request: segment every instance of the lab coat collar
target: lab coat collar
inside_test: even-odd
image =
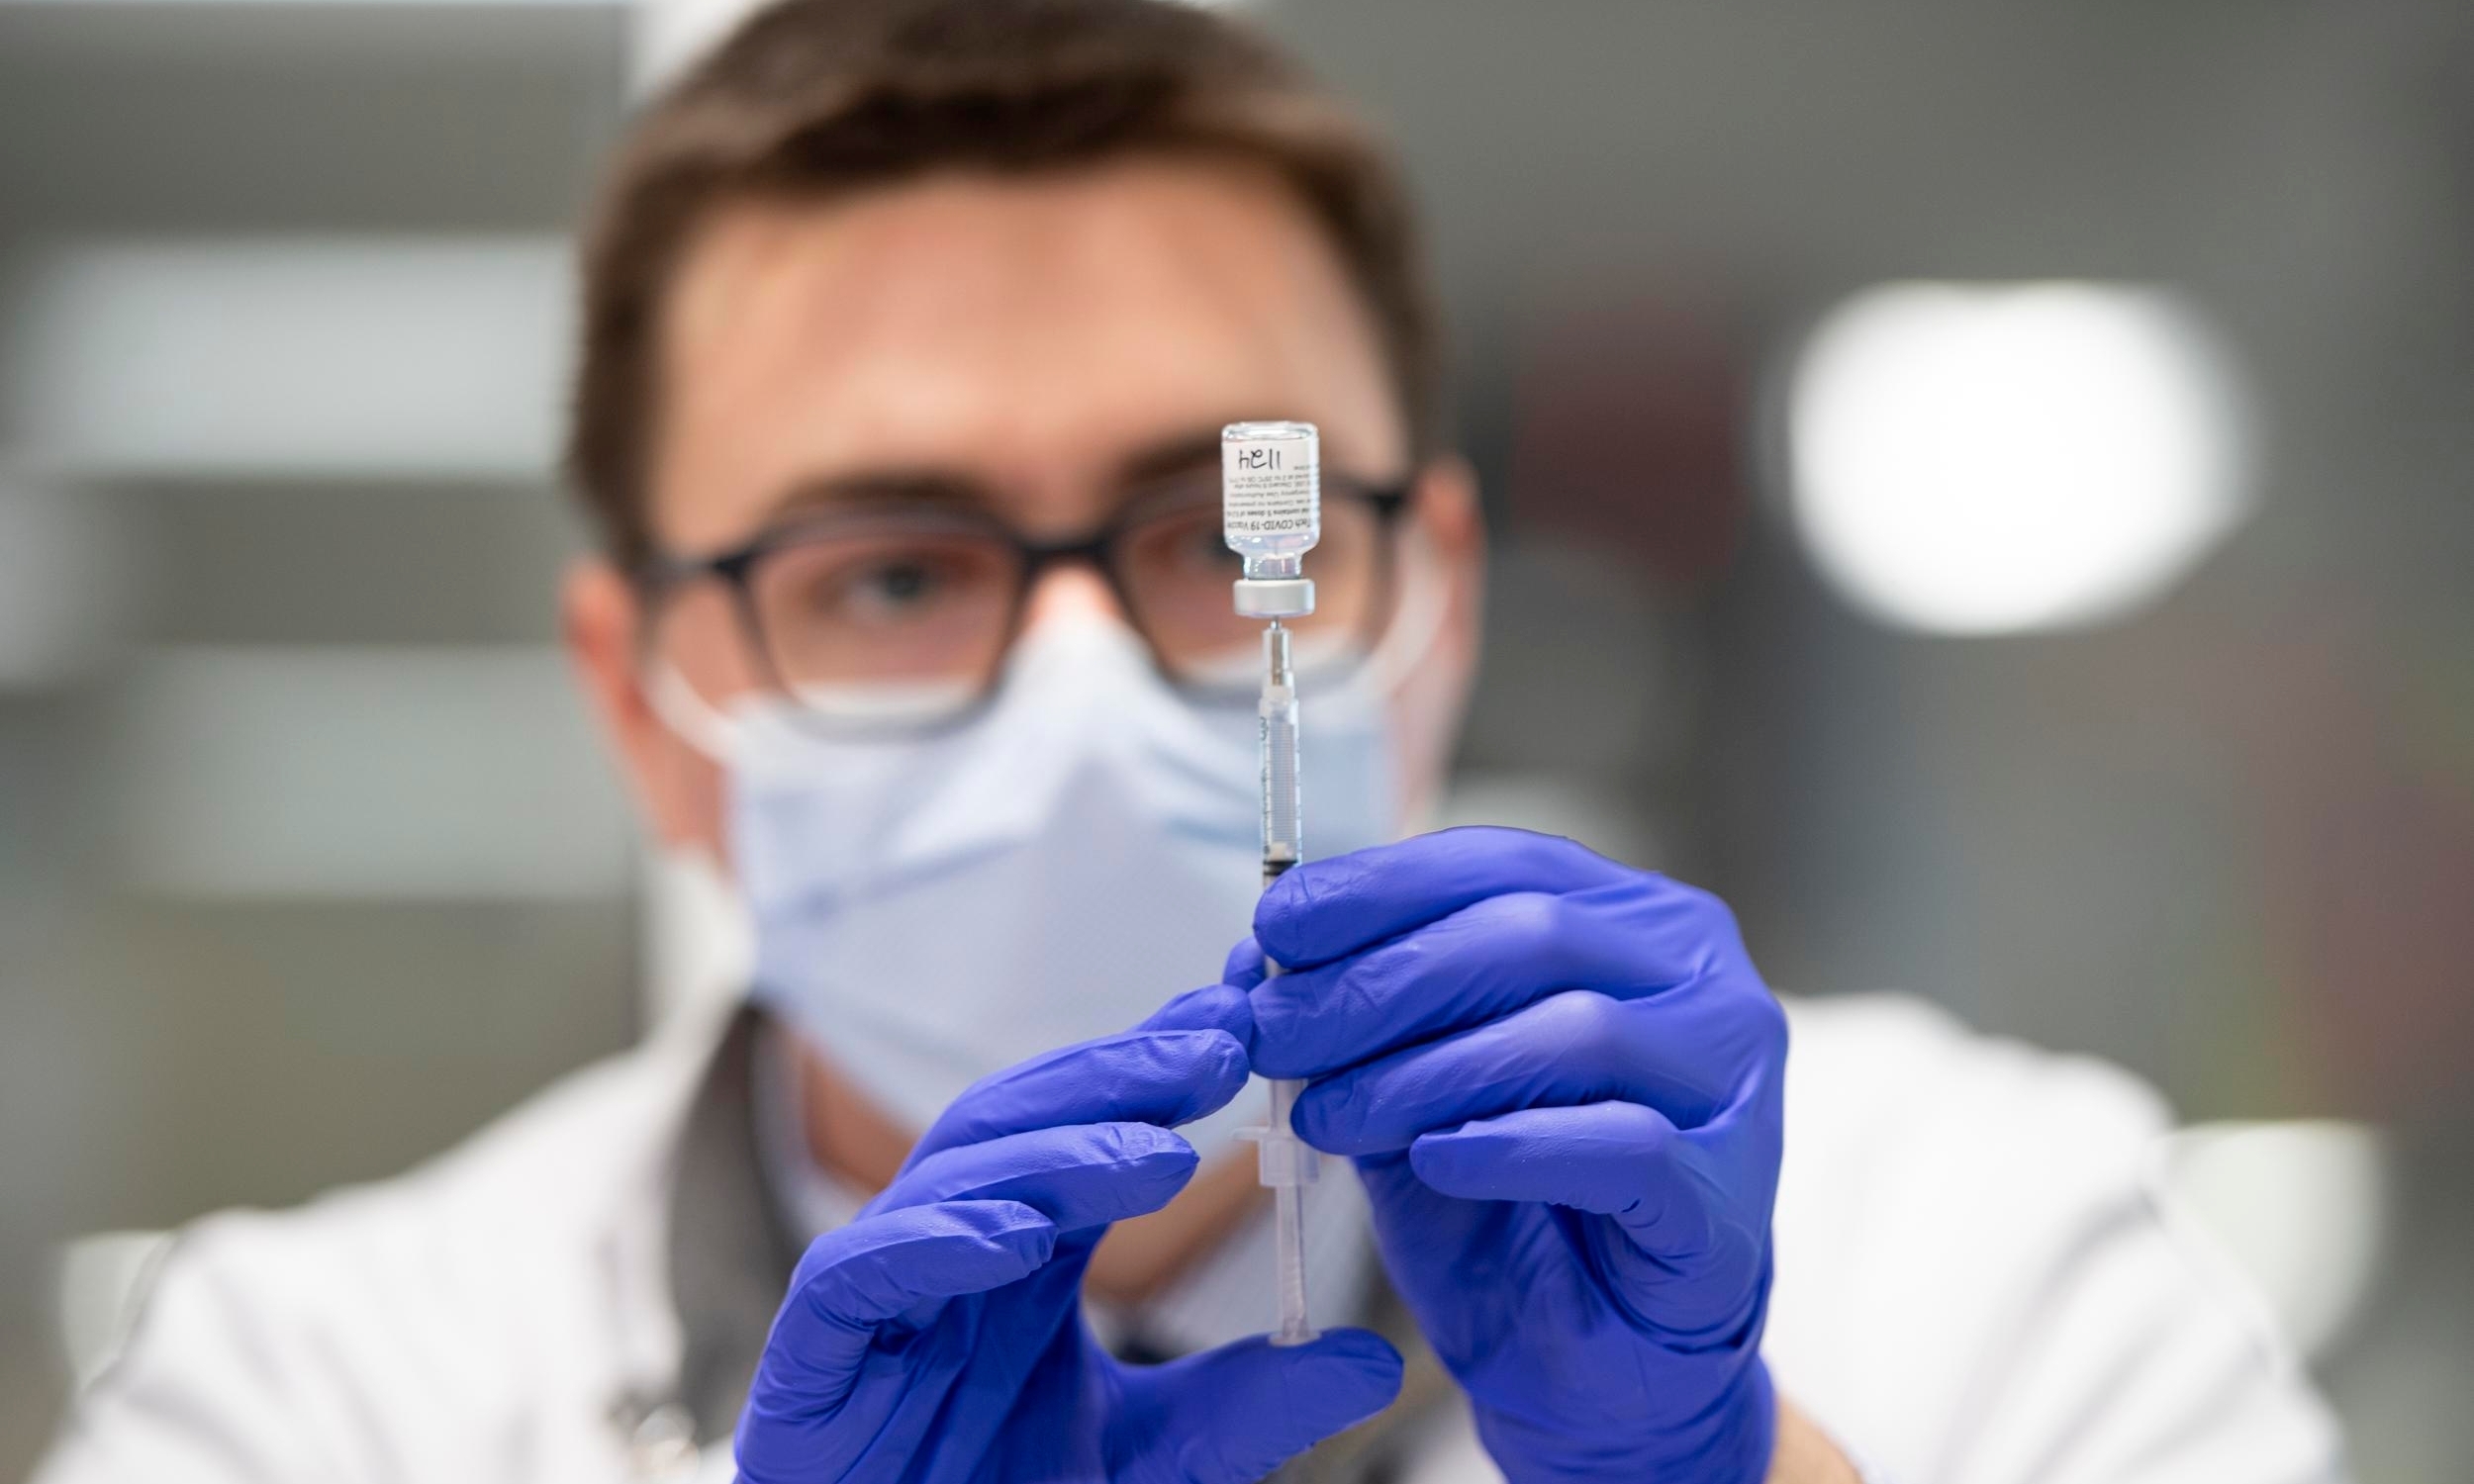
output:
[[[770,1325],[803,1249],[767,1189],[758,1152],[754,1083],[764,1018],[753,1006],[743,1005],[730,1017],[699,1082],[681,1130],[667,1207],[667,1277],[682,1336],[676,1400],[688,1410],[699,1445],[728,1438],[740,1411]]]

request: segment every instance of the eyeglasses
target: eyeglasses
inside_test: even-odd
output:
[[[1088,564],[1104,578],[1166,679],[1207,700],[1251,700],[1260,662],[1261,622],[1234,615],[1230,589],[1242,566],[1222,541],[1216,466],[1144,493],[1109,524],[1075,540],[1036,542],[985,512],[917,502],[836,509],[782,522],[732,550],[702,557],[655,557],[635,574],[656,624],[715,621],[711,600],[724,600],[758,681],[792,698],[818,724],[837,731],[922,730],[960,719],[993,694],[1040,575],[1062,563]],[[1317,612],[1293,623],[1299,679],[1311,687],[1362,660],[1389,617],[1396,561],[1393,527],[1408,499],[1407,486],[1377,486],[1326,475],[1322,483],[1322,536],[1307,565],[1317,589]]]

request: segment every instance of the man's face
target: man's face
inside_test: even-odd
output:
[[[1457,462],[1412,470],[1403,422],[1372,324],[1335,253],[1296,200],[1271,175],[1247,167],[1161,158],[1022,178],[948,174],[820,203],[744,203],[718,212],[690,247],[664,308],[658,435],[649,471],[651,530],[662,551],[693,556],[722,551],[866,491],[916,487],[956,492],[1032,540],[1081,536],[1100,527],[1179,460],[1215,462],[1217,428],[1238,418],[1285,417],[1319,423],[1326,476],[1388,484],[1417,477],[1397,555],[1446,592],[1441,632],[1393,699],[1412,806],[1436,786],[1473,660],[1480,544],[1472,492]],[[646,704],[647,650],[715,701],[760,683],[763,672],[716,594],[694,595],[651,629],[623,581],[598,565],[578,573],[568,592],[569,635],[660,835],[724,860],[722,779]],[[1024,633],[1068,615],[1126,618],[1098,574],[1069,565],[1048,570],[1026,599]]]

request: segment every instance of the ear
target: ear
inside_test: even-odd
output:
[[[1433,646],[1402,683],[1394,702],[1405,756],[1402,760],[1403,805],[1412,823],[1437,801],[1448,772],[1477,663],[1483,612],[1486,537],[1475,473],[1465,459],[1451,454],[1431,461],[1418,474],[1410,507],[1412,525],[1402,560],[1434,563],[1445,590],[1445,610]]]
[[[642,609],[634,589],[607,561],[588,557],[571,566],[561,586],[561,615],[564,646],[606,737],[621,763],[650,830],[672,848],[703,848],[716,861],[726,860],[722,847],[722,783],[719,767],[677,735],[653,707],[646,693],[643,666]]]
[[[1475,472],[1465,459],[1456,454],[1439,457],[1426,465],[1417,478],[1413,506],[1416,522],[1454,577],[1454,595],[1470,624],[1468,635],[1474,641],[1481,611],[1486,538]]]

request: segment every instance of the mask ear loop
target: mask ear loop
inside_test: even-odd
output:
[[[756,959],[754,922],[728,863],[700,848],[671,848],[656,854],[645,879],[649,908],[647,953],[658,1008],[671,1011],[731,997],[753,983]],[[642,677],[648,706],[674,734],[707,759],[726,769],[742,747],[742,726],[701,696],[672,663],[663,660]]]
[[[645,680],[645,694],[649,707],[678,737],[713,762],[727,766],[744,747],[741,725],[699,694],[673,664],[662,660]]]

